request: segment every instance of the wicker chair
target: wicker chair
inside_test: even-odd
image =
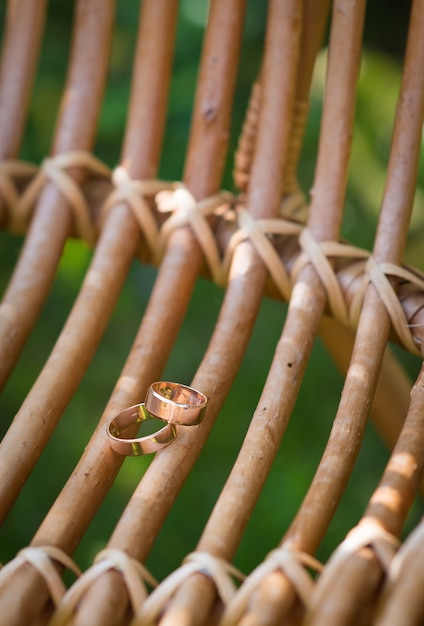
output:
[[[235,155],[228,152],[246,6],[245,0],[210,0],[181,183],[158,178],[165,129],[179,6],[174,0],[143,0],[141,7],[127,116],[118,166],[113,169],[93,155],[100,111],[108,86],[107,76],[114,31],[115,0],[76,0],[68,73],[48,155],[37,167],[19,159],[47,9],[46,1],[8,0],[0,70],[0,219],[5,241],[23,242],[0,307],[0,385],[5,386],[45,304],[69,238],[83,239],[94,251],[69,315],[38,376],[7,429],[0,446],[0,517],[15,524],[15,501],[30,478],[62,416],[69,424],[73,416],[66,411],[97,350],[131,268],[158,267],[148,302],[122,370],[74,468],[29,541],[0,571],[0,612],[2,625],[41,624],[87,626],[159,624],[166,626],[211,624],[408,625],[423,623],[423,527],[417,519],[405,538],[402,532],[420,483],[424,460],[424,400],[422,371],[412,385],[388,342],[412,354],[415,366],[423,351],[424,275],[403,263],[417,179],[424,108],[424,1],[413,0],[402,78],[384,190],[372,252],[341,238],[366,6],[363,0],[277,0],[269,0],[263,51]],[[125,458],[111,449],[106,431],[111,420],[127,407],[142,401],[151,382],[161,379],[200,277],[210,279],[208,297],[221,288],[222,307],[191,384],[209,397],[205,417],[197,427],[177,426],[175,439],[145,464],[105,547],[82,573],[71,559],[116,480]],[[176,499],[201,455],[242,364],[264,297],[289,303],[262,391],[224,485],[193,549],[178,566],[158,583],[145,565]],[[289,528],[281,528],[279,544],[243,575],[232,563],[277,456],[318,336],[344,375],[343,391],[320,462]],[[315,557],[340,503],[360,451],[371,406],[371,416],[392,453],[367,506],[324,565]],[[313,70],[330,23],[327,75],[313,188],[308,202],[298,182]],[[234,161],[234,192],[221,191],[225,165]],[[62,576],[67,567],[78,579]]]

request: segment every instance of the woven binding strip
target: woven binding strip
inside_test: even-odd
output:
[[[74,572],[77,576],[81,576],[81,571],[68,555],[61,550],[52,546],[39,546],[35,547],[27,547],[19,551],[16,557],[2,568],[0,572],[0,581],[5,580],[13,574],[23,563],[27,563],[37,570],[45,582],[54,605],[57,606],[66,592],[66,588],[59,573],[57,566],[53,564],[53,560]]]
[[[233,566],[225,561],[212,555],[202,552],[193,552],[186,557],[182,566],[176,570],[157,587],[139,608],[136,614],[134,625],[140,626],[151,623],[158,617],[169,599],[183,583],[187,578],[198,572],[204,574],[210,578],[216,587],[219,596],[225,607],[229,604],[236,591],[235,585],[232,579],[233,577],[239,580],[244,580],[243,574]]]
[[[105,572],[109,570],[115,570],[121,573],[126,586],[134,613],[147,596],[145,582],[152,586],[156,586],[157,582],[143,565],[120,550],[110,549],[104,549],[97,555],[93,566],[82,574],[76,583],[62,598],[50,622],[50,626],[64,626],[70,622],[73,615],[77,610],[78,604],[90,586]]]
[[[157,244],[158,232],[158,228],[149,206],[145,198],[149,196],[156,196],[160,191],[167,190],[174,188],[175,184],[154,180],[133,180],[125,167],[120,166],[114,169],[112,176],[112,180],[115,190],[109,194],[102,208],[102,223],[113,206],[121,202],[126,202],[131,209],[137,221],[146,240],[151,252],[155,251]]]
[[[28,225],[35,202],[47,181],[54,183],[68,201],[74,213],[77,233],[83,240],[92,245],[95,240],[95,232],[90,218],[88,206],[79,186],[67,172],[66,170],[83,168],[89,172],[100,176],[109,177],[111,170],[88,152],[75,150],[44,159],[39,169],[30,183],[11,208],[10,223],[11,232],[24,232]]]
[[[298,552],[283,546],[272,551],[266,558],[246,579],[226,609],[221,626],[230,626],[239,622],[251,596],[265,578],[273,572],[279,570],[287,576],[305,607],[309,607],[313,596],[314,582],[305,568],[308,567],[320,573],[323,569],[321,563],[306,553]]]
[[[34,164],[12,160],[0,160],[0,199],[5,202],[8,219],[8,228],[14,233],[20,226],[25,228],[26,224],[18,223],[14,211],[19,199],[21,192],[18,187],[18,181],[22,179],[32,179],[38,168]]]

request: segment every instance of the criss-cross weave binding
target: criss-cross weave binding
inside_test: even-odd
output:
[[[420,178],[421,133],[424,116],[424,0],[412,0],[382,194],[374,232],[361,213],[352,217],[350,154],[365,139],[356,108],[363,57],[368,60],[363,34],[368,10],[375,17],[373,2],[342,0],[195,1],[145,0],[125,3],[112,0],[74,0],[71,45],[60,54],[69,66],[57,91],[42,87],[50,69],[42,46],[57,45],[55,8],[41,1],[9,0],[1,11],[4,22],[0,67],[0,225],[1,229],[0,378],[3,438],[0,444],[0,519],[4,523],[0,575],[1,625],[166,626],[346,625],[411,626],[424,621],[421,503],[418,496],[424,468],[424,373],[421,367],[424,333],[424,276],[416,252],[423,218],[410,219]],[[123,409],[142,402],[150,385],[170,372],[205,395],[209,401],[200,425],[176,427],[176,438],[147,461],[139,457],[126,463],[109,445],[107,426]],[[366,430],[369,415],[389,449],[385,467],[376,467],[383,453],[369,448]],[[329,360],[307,371],[322,343],[342,374],[342,390],[327,375]],[[134,34],[133,58],[121,72],[128,80],[121,98],[114,73],[131,46],[121,24]],[[60,100],[48,112],[49,138],[36,143],[45,121],[41,111],[60,90]],[[69,315],[52,305],[63,271],[73,278],[60,294]],[[194,322],[217,314],[206,341],[200,340]],[[278,307],[278,331],[273,338],[271,315],[261,324],[264,306]],[[366,468],[354,495],[349,483],[362,462]],[[41,331],[50,306],[55,320],[46,336]],[[202,34],[202,43],[195,60],[188,45]],[[195,96],[189,94],[188,77],[195,64]],[[332,527],[341,513],[347,521],[337,535]],[[35,372],[31,356],[42,352],[43,363]],[[317,111],[317,80],[326,86]],[[71,288],[83,255],[79,289]],[[79,393],[89,395],[90,403],[80,410]],[[379,15],[379,30],[390,28],[385,15]],[[23,501],[31,503],[30,515],[20,514]],[[138,31],[128,22],[139,11]],[[200,11],[205,3],[204,27],[199,28]],[[359,99],[359,117],[369,104]],[[403,364],[416,374],[412,383]],[[78,576],[69,582],[66,568]],[[360,229],[348,224],[361,219]]]

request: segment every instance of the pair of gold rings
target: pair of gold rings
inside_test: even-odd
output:
[[[175,439],[177,432],[176,425],[190,426],[198,424],[202,421],[208,400],[204,394],[186,385],[170,382],[160,381],[150,385],[144,403],[138,404],[125,409],[110,422],[107,429],[110,445],[115,452],[127,456],[138,456],[155,452],[166,446]],[[141,425],[141,423],[153,419],[158,419],[166,423],[164,427],[152,434],[146,436],[133,438],[124,436],[127,431]]]

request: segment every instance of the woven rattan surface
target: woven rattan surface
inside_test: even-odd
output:
[[[102,109],[109,96],[120,15],[114,0],[75,0],[67,69],[48,147],[36,164],[26,159],[25,146],[43,37],[51,37],[48,3],[9,0],[5,8],[0,71],[0,223],[5,250],[18,250],[0,305],[0,386],[7,401],[10,384],[18,387],[19,407],[4,417],[3,438],[0,444],[0,516],[3,526],[0,580],[0,622],[5,625],[106,626],[272,625],[418,625],[424,621],[421,504],[418,500],[424,465],[424,385],[421,364],[424,329],[424,274],[405,263],[418,177],[424,107],[424,0],[412,1],[383,193],[379,202],[375,233],[364,237],[370,245],[344,239],[342,226],[350,209],[346,199],[352,143],[359,132],[355,120],[367,8],[365,0],[270,0],[264,4],[264,35],[251,68],[244,47],[250,5],[243,0],[210,0],[202,34],[189,128],[180,148],[181,173],[169,179],[160,176],[172,114],[168,112],[182,11],[204,3],[151,0],[141,2],[127,82],[128,101],[115,163],[97,141]],[[198,350],[189,320],[198,289],[204,289],[202,315],[213,315],[209,341],[202,343],[189,383],[208,398],[206,413],[198,426],[177,425],[175,439],[149,459],[131,459],[131,471],[109,444],[106,427],[125,408],[141,403],[150,384],[163,376],[172,361]],[[323,346],[343,377],[334,407],[323,389],[309,402],[328,405],[320,450],[301,497],[290,500],[291,477],[282,450],[289,432],[317,345]],[[28,389],[18,377],[54,287],[70,245],[86,254],[79,285],[69,297],[69,314],[43,352],[43,363]],[[68,469],[58,450],[48,473],[61,475],[54,500],[25,520],[25,538],[14,555],[7,552],[8,536],[19,518],[21,492],[31,488],[36,502],[46,476],[39,471],[63,424],[81,424],[75,457]],[[375,469],[364,487],[366,498],[335,542],[331,529],[339,509],[349,510],[349,481],[360,456],[369,416],[389,451],[386,466]],[[326,58],[325,87],[311,190],[302,188],[302,150],[311,108],[313,79]],[[115,337],[125,345],[122,366],[109,379],[103,401],[90,386],[90,363],[101,351],[116,314]],[[245,422],[238,424],[227,414],[228,406],[242,406],[244,367],[253,361],[249,346],[271,342],[266,371],[257,381],[257,405],[242,409]],[[180,563],[176,561],[185,518],[173,518],[177,497],[189,481],[209,502],[205,520],[192,502],[185,513],[194,519],[196,533]],[[266,520],[249,531],[273,472],[279,471],[282,488],[270,497],[274,508],[289,508],[290,519],[268,543]],[[133,478],[115,501],[108,536],[84,544],[128,471]],[[227,445],[222,419],[238,436],[227,468],[211,443],[216,436]],[[91,414],[72,421],[79,383],[89,390]],[[129,329],[119,316],[120,292],[131,295],[131,310],[138,322]],[[241,77],[248,76],[249,97],[243,102],[244,121],[234,120]],[[241,573],[237,553],[247,535],[252,555],[262,554]],[[275,337],[254,339],[272,320],[261,312],[279,311]],[[75,563],[88,544],[95,553],[85,556],[84,572]],[[142,309],[137,286],[151,279]],[[404,367],[406,352],[417,380],[411,381]],[[162,531],[170,519],[173,525],[171,543]],[[224,188],[229,166],[233,168],[231,184]],[[300,455],[293,471],[305,471]],[[187,326],[186,345],[179,337]]]

